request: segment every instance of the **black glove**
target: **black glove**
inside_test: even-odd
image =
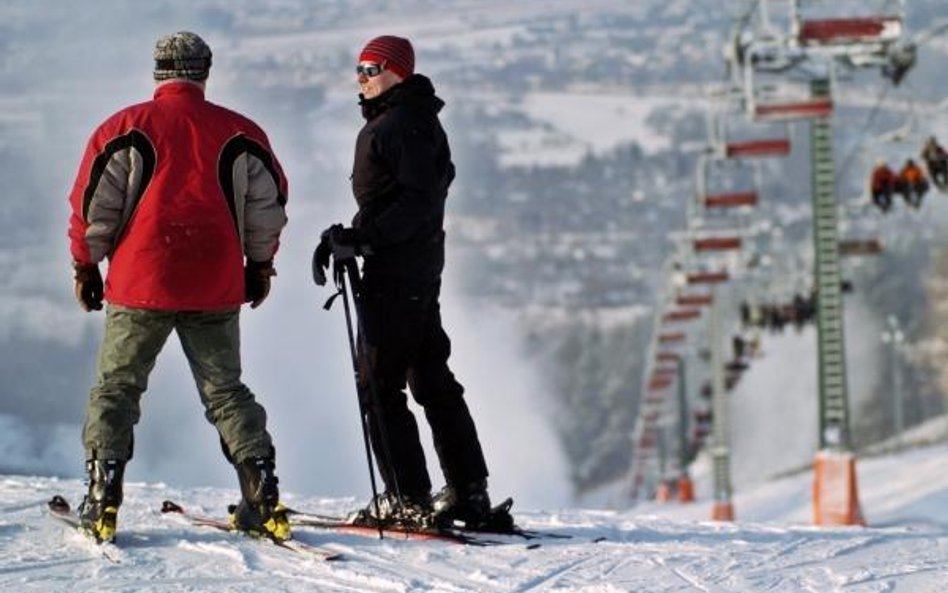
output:
[[[270,290],[270,277],[277,275],[273,265],[272,259],[264,262],[257,262],[248,259],[245,266],[245,302],[251,303],[251,308],[257,308],[266,298]]]
[[[356,256],[371,255],[372,251],[367,241],[359,229],[351,227],[345,227],[337,224],[327,229],[333,254],[337,260],[342,260],[352,258]]]
[[[324,286],[327,280],[326,273],[330,264],[332,249],[331,235],[333,230],[338,227],[339,229],[344,228],[339,223],[328,228],[322,232],[320,242],[313,254],[312,263],[312,271],[314,282],[319,286]]]
[[[82,264],[84,263],[74,262],[75,282],[74,288],[76,297],[80,305],[84,311],[89,312],[93,310],[101,310],[103,297],[103,281],[98,268],[98,264],[92,263]]]

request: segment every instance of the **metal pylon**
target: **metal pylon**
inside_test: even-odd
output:
[[[838,228],[835,169],[832,147],[832,129],[830,116],[811,120],[811,161],[814,253],[815,257],[815,284],[817,292],[818,362],[820,426],[820,449],[851,450],[846,376]],[[831,97],[831,77],[812,80],[810,93],[814,99],[825,99]]]
[[[719,312],[720,304],[719,291],[715,287],[712,291],[712,301],[709,318],[709,336],[711,356],[710,360],[712,380],[712,450],[714,489],[714,507],[712,519],[733,520],[733,515],[730,464],[728,409],[728,397],[724,383]]]

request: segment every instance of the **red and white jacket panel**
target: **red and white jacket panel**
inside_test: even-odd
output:
[[[278,250],[280,233],[286,223],[287,181],[263,131],[250,119],[205,100],[201,87],[184,81],[165,83],[157,88],[153,100],[123,109],[108,119],[94,132],[88,144],[71,195],[70,241],[73,260],[82,263],[97,263],[108,257],[109,269],[105,284],[105,299],[112,303],[137,308],[173,310],[218,310],[237,307],[244,301],[244,256],[255,261],[270,260]]]

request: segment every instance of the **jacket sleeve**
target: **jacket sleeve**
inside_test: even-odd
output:
[[[111,253],[119,236],[150,176],[154,166],[154,154],[147,139],[138,131],[132,130],[122,134],[111,134],[104,123],[93,135],[87,145],[69,200],[72,212],[69,226],[70,248],[74,261],[82,263],[98,263]]]
[[[437,126],[426,128],[414,126],[382,130],[372,138],[372,150],[390,167],[396,182],[394,200],[361,230],[366,240],[374,247],[382,247],[406,241],[431,218],[439,215],[441,206],[442,194],[439,187],[442,181],[438,166],[439,147],[443,141],[442,132]]]
[[[259,262],[267,261],[273,258],[278,249],[281,232],[287,222],[285,207],[288,195],[288,183],[280,165],[266,138],[262,133],[256,138],[246,137],[246,190],[243,207],[243,234],[244,252],[248,259]]]

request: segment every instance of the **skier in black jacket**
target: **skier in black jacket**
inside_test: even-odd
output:
[[[351,186],[359,209],[350,228],[334,225],[325,231],[315,255],[317,275],[324,274],[334,245],[352,246],[363,259],[361,295],[361,327],[367,352],[359,352],[362,381],[373,377],[382,413],[370,426],[372,445],[387,490],[361,513],[370,521],[449,524],[457,520],[473,528],[487,520],[491,510],[486,481],[488,472],[474,422],[463,397],[464,390],[449,368],[450,342],[442,326],[439,299],[444,261],[444,210],[448,189],[455,175],[447,138],[437,116],[444,104],[435,94],[430,79],[414,72],[414,52],[408,39],[384,35],[369,42],[359,56],[357,75],[361,90],[360,103],[366,121],[357,138]],[[415,400],[423,407],[447,485],[434,498],[415,419],[407,405],[406,382]]]

